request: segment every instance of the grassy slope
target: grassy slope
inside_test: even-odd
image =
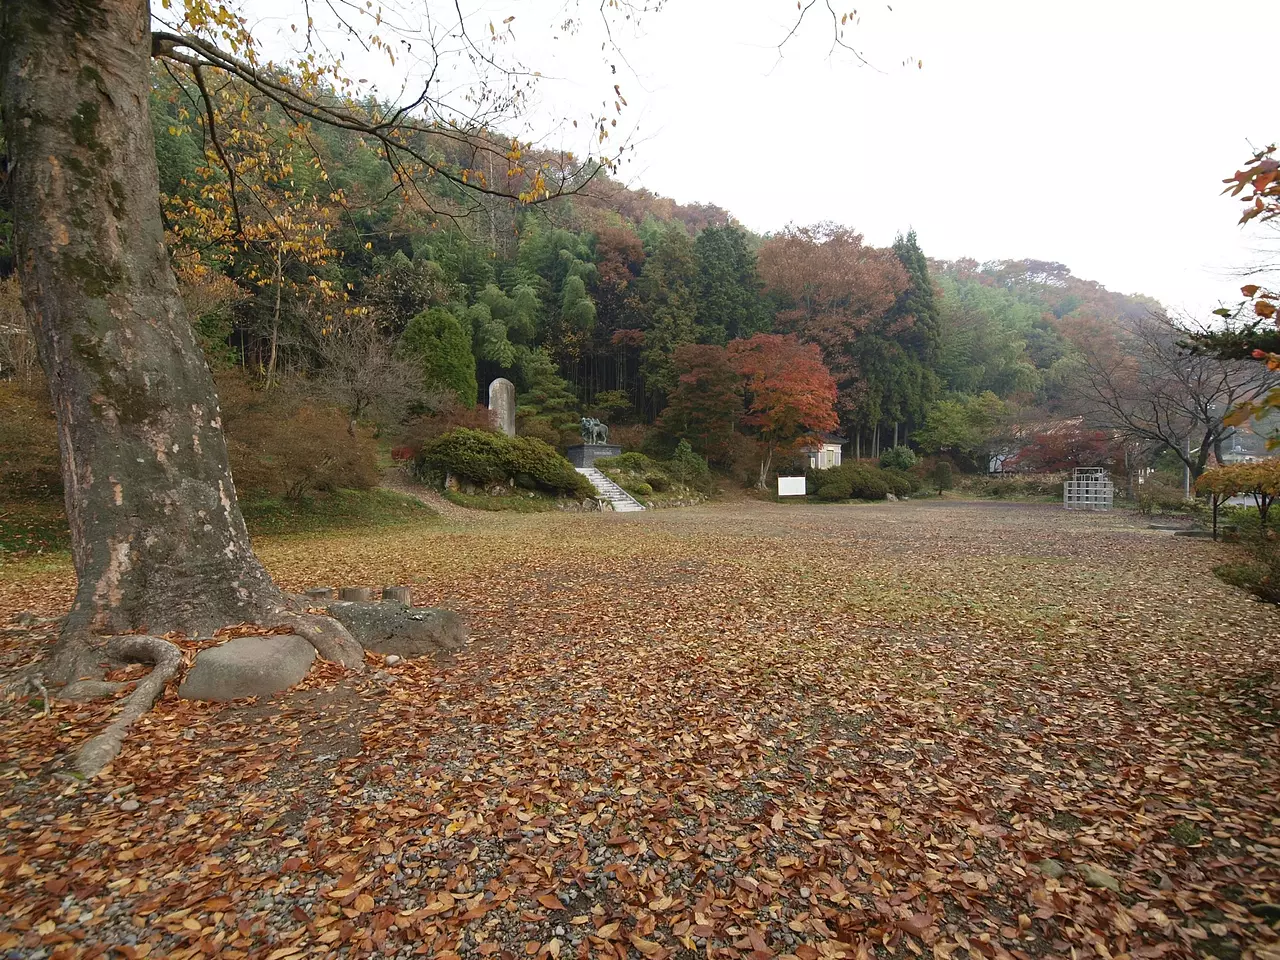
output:
[[[269,498],[242,502],[241,506],[251,535],[282,535],[431,522],[438,517],[431,508],[408,496],[383,489],[366,491],[342,490],[296,502],[281,498]],[[0,503],[0,561],[43,554],[65,553],[70,547],[64,511],[60,500]]]

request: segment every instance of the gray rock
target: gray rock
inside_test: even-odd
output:
[[[316,655],[314,647],[302,637],[290,635],[240,637],[201,651],[179,687],[179,696],[188,699],[221,701],[274,694],[295,685],[305,677]]]
[[[129,799],[122,802],[120,806],[121,811],[130,812],[136,811],[140,807],[140,803],[134,799]]]
[[[1077,867],[1079,874],[1088,886],[1098,888],[1105,888],[1115,892],[1120,892],[1120,881],[1105,870],[1093,864],[1085,863]]]
[[[386,655],[385,662],[386,666],[393,666],[401,663],[403,658],[401,656],[394,654]]]
[[[367,651],[409,658],[454,652],[462,648],[467,638],[466,626],[458,615],[450,611],[432,608],[407,608],[396,602],[367,603],[339,602],[327,607],[328,614],[340,622]]]
[[[1055,879],[1061,879],[1067,872],[1065,866],[1060,862],[1054,859],[1046,859],[1038,862],[1038,867],[1042,875]]]

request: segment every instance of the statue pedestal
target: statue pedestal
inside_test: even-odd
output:
[[[622,452],[621,446],[609,444],[580,444],[568,448],[567,457],[574,466],[580,468],[591,467],[597,459],[619,456]]]

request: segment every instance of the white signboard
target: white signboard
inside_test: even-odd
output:
[[[805,476],[790,477],[778,476],[778,494],[780,497],[785,496],[806,496],[806,480]]]

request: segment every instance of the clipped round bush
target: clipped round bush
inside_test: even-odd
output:
[[[628,452],[612,458],[602,459],[598,462],[610,467],[642,474],[655,468],[655,463],[642,453],[636,452]]]
[[[526,472],[533,476],[532,471],[507,471],[506,445],[507,437],[493,432],[461,428],[443,434],[425,445],[420,455],[423,465],[436,471],[452,474],[479,485],[487,485],[504,481],[517,472]]]
[[[629,484],[627,487],[628,492],[637,497],[647,497],[653,495],[654,489],[649,483],[642,481],[638,481]]]
[[[830,501],[848,500],[853,496],[853,472],[848,465],[815,471],[809,477],[809,489],[816,490],[819,499]]]
[[[857,499],[870,500],[884,500],[890,491],[889,485],[879,471],[865,468],[854,473],[852,477],[852,496]]]
[[[818,488],[817,493],[817,497],[821,500],[831,502],[838,502],[850,499],[849,484],[843,484],[837,481],[832,481]]]
[[[424,446],[419,458],[420,472],[426,475],[452,474],[480,486],[505,482],[513,478],[527,488],[529,484],[556,494],[578,497],[592,496],[594,489],[573,467],[550,446],[538,438],[517,436],[513,438],[493,432],[465,429],[458,429],[442,435]]]

